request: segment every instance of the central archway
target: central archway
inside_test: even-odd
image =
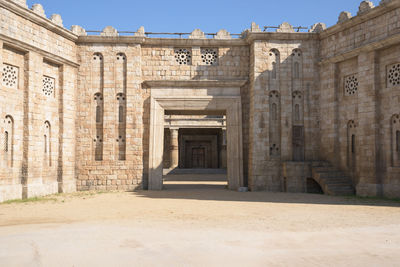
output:
[[[197,110],[208,111],[218,110],[226,112],[227,152],[227,170],[228,188],[232,190],[236,190],[243,185],[243,160],[242,137],[242,113],[241,104],[240,87],[244,85],[246,81],[240,80],[238,81],[146,81],[145,85],[151,89],[150,106],[150,124],[149,147],[149,190],[161,190],[163,186],[163,164],[164,130],[164,118],[165,110]]]

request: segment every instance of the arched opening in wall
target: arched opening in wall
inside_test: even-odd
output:
[[[166,110],[164,116],[165,120],[163,165],[164,169],[164,183],[166,189],[191,188],[225,188],[227,185],[227,152],[226,129],[226,114],[222,111],[193,111],[187,110],[183,111],[171,110]]]
[[[46,121],[44,124],[44,155],[43,157],[45,166],[51,166],[52,164],[51,145],[52,147],[51,140],[51,127],[50,122]]]
[[[118,110],[118,118],[117,129],[118,137],[116,140],[118,145],[117,146],[117,150],[118,160],[122,160],[122,161],[126,160],[126,98],[125,94],[121,93],[118,93],[116,97],[117,104]]]
[[[276,79],[277,77],[276,72],[277,74],[276,66],[276,62],[272,62],[272,73],[271,77],[272,79]]]
[[[302,94],[300,91],[294,91],[292,95],[292,104],[293,122],[292,139],[293,161],[305,161],[305,148],[304,125],[304,117],[303,110],[304,104]]]
[[[8,131],[5,131],[4,134],[4,152],[8,153],[9,149],[9,135]]]
[[[280,143],[280,135],[281,137],[280,128],[280,96],[278,92],[279,91],[274,90],[269,93],[269,107],[270,111],[269,122],[269,142],[270,140],[269,149],[269,157],[272,158],[279,158],[281,154]]]
[[[95,111],[94,110],[95,118],[94,117],[95,124],[95,136],[93,140],[94,142],[94,155],[95,161],[102,161],[103,159],[103,118],[104,114],[103,110],[104,106],[103,96],[101,93],[97,93],[94,95],[94,99]]]
[[[400,167],[400,114],[396,114],[392,116],[391,121],[391,133],[392,131],[391,149],[392,167]]]
[[[306,192],[312,194],[324,194],[324,193],[320,185],[312,178],[307,178],[306,183]]]
[[[14,120],[12,116],[8,115],[7,115],[4,120],[5,125],[4,130],[4,161],[6,166],[9,167],[13,167],[14,149]]]
[[[348,128],[347,139],[347,148],[348,168],[351,173],[352,176],[356,175],[355,174],[356,168],[357,150],[356,129],[357,128],[356,124],[353,120],[349,120],[347,128]]]
[[[300,108],[299,104],[295,104],[295,120],[298,121],[300,120]]]
[[[279,77],[280,59],[280,53],[278,49],[271,49],[268,54],[268,67],[270,75],[269,76],[269,86],[268,90],[278,90],[279,88],[278,81]]]
[[[299,77],[299,63],[297,62],[295,62],[294,65],[293,75],[295,79],[298,79]]]

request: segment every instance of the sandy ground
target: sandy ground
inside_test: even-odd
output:
[[[145,191],[131,192],[118,192],[97,194],[83,193],[53,196],[47,201],[7,204],[0,204],[0,266],[293,266],[400,266],[400,203],[377,200],[365,200],[317,195],[272,193],[261,192],[251,193],[241,193],[224,190],[224,182],[171,182],[165,183],[167,190],[156,192]]]

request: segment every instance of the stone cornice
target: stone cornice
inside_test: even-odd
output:
[[[260,40],[264,41],[269,40],[318,40],[319,38],[319,34],[317,33],[307,33],[303,32],[295,33],[287,33],[267,32],[248,32],[245,41],[249,44],[253,43],[255,41]]]
[[[42,55],[45,58],[50,61],[59,65],[65,64],[74,67],[79,67],[79,64],[73,61],[64,58],[59,55],[58,55],[51,53],[39,48],[28,44],[13,38],[11,38],[2,34],[0,34],[0,40],[4,42],[4,44],[10,47],[12,47],[20,51],[27,53],[30,51],[32,51]]]
[[[79,36],[77,43],[80,44],[90,44],[94,43],[111,44],[139,44],[143,45],[166,46],[245,46],[248,44],[242,39],[190,39],[168,38],[153,38],[130,36],[116,36],[112,37],[98,36]]]
[[[31,21],[36,24],[41,26],[67,39],[75,42],[78,38],[78,36],[66,29],[62,27],[57,25],[48,19],[40,16],[32,11],[15,3],[4,0],[0,0],[0,7],[8,10],[22,17]]]
[[[355,16],[348,20],[348,21],[341,23],[339,23],[325,30],[319,34],[321,39],[327,38],[328,37],[332,35],[350,28],[379,16],[380,16],[388,12],[392,11],[396,8],[400,7],[400,0],[393,0],[393,1],[376,7],[364,14]]]
[[[77,43],[82,45],[87,44],[94,44],[92,43],[101,44],[143,44],[145,41],[145,37],[125,36],[99,36],[95,35],[97,36],[79,36]]]
[[[213,88],[222,87],[229,88],[227,87],[234,88],[239,88],[246,84],[247,80],[149,80],[143,82],[144,85],[151,88]]]

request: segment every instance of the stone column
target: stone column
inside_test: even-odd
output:
[[[175,128],[170,128],[170,148],[169,146],[170,154],[170,167],[171,169],[179,167],[178,166],[179,161],[178,138],[178,133],[179,129]]]
[[[221,162],[220,167],[226,169],[227,167],[227,154],[226,156],[227,150],[227,144],[226,133],[226,129],[222,129],[222,142],[220,154],[220,158]]]

